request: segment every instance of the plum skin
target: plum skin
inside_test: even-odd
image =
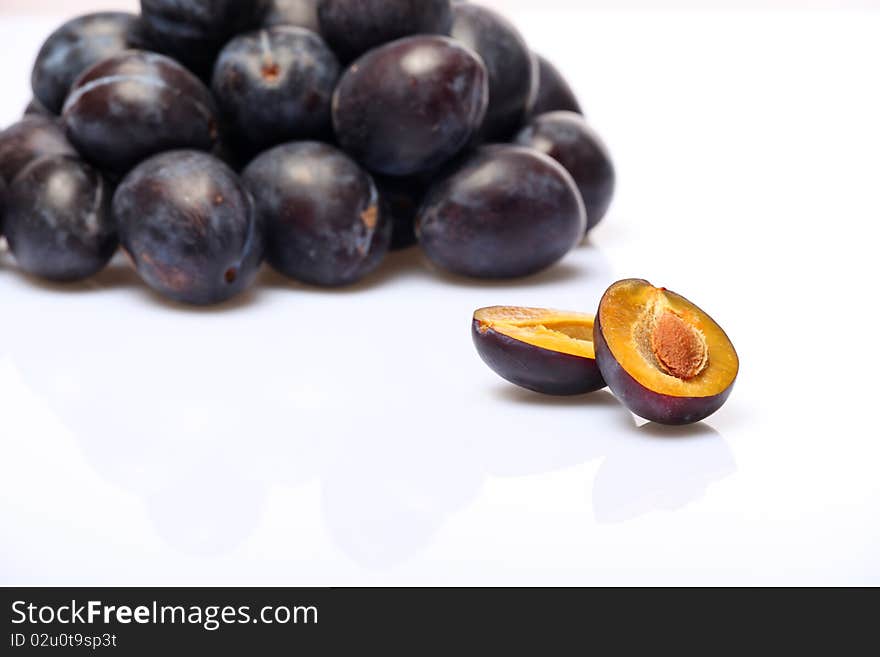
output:
[[[734,382],[719,394],[707,397],[678,397],[655,392],[642,385],[619,364],[609,347],[603,333],[600,319],[597,315],[594,330],[594,345],[597,363],[601,373],[613,393],[628,409],[640,417],[659,424],[679,426],[700,422],[718,411],[728,399],[734,387]]]
[[[201,81],[175,61],[162,55],[140,51],[127,51],[119,55],[103,60],[84,73],[77,82],[65,104],[63,118],[68,139],[84,157],[104,170],[124,174],[140,162],[155,154],[176,149],[213,150],[218,138],[217,110],[210,92]]]
[[[547,156],[531,149],[506,144],[481,148],[448,177],[433,186],[426,197],[417,219],[416,234],[427,257],[440,267],[458,275],[488,279],[508,279],[528,276],[546,269],[560,260],[580,242],[586,226],[586,213],[575,183],[561,165]]]
[[[257,218],[252,197],[236,174],[221,161],[206,153],[184,150],[165,153],[147,160],[131,172],[118,187],[113,200],[113,214],[118,224],[121,242],[142,279],[153,289],[167,298],[189,305],[210,305],[223,302],[246,290],[256,279],[264,253],[262,226]]]
[[[377,189],[371,177],[344,153],[331,146],[315,142],[303,142],[279,146],[257,157],[244,171],[243,178],[253,195],[267,238],[267,261],[277,271],[287,277],[307,284],[324,287],[340,287],[360,281],[380,265],[390,245],[392,225],[380,205]]]
[[[583,197],[588,219],[587,233],[596,227],[605,217],[613,200],[616,183],[616,172],[607,148],[598,135],[587,124],[581,116],[572,112],[559,111],[536,116],[518,135],[515,142],[543,152],[562,164],[573,177]]]
[[[17,174],[33,161],[41,157],[51,155],[68,155],[76,157],[78,153],[65,137],[64,131],[54,119],[33,115],[29,115],[0,133],[0,177],[8,183],[12,183]]]
[[[538,86],[531,112],[532,117],[551,112],[562,111],[568,111],[583,115],[583,111],[575,93],[555,65],[547,59],[540,55],[536,55],[539,66]]]
[[[476,318],[472,323],[472,338],[482,360],[497,374],[513,384],[538,393],[557,396],[571,396],[587,394],[603,389],[606,385],[595,360],[554,351],[530,344],[483,326]]]
[[[102,59],[119,53],[131,47],[130,35],[138,23],[138,18],[133,14],[122,12],[99,12],[78,17],[69,21],[52,33],[43,45],[34,64],[31,80],[35,99],[52,114],[59,114],[66,98],[77,77],[84,71]]]
[[[447,0],[336,0],[318,0],[317,12],[320,30],[330,44],[345,62],[350,62],[370,50],[396,40],[418,34],[432,34],[448,36],[452,25],[452,3]]]
[[[9,191],[8,205],[3,227],[6,238],[20,268],[31,275],[54,282],[64,283],[84,280],[102,270],[116,251],[118,244],[116,228],[110,213],[110,193],[100,174],[87,164],[76,158],[62,155],[39,158],[26,167],[17,177]]]
[[[257,28],[261,23],[269,7],[269,0],[141,0],[141,14],[145,37],[153,48],[182,62],[197,75],[204,78],[210,77],[216,55],[228,40],[237,34]]]
[[[391,176],[409,176],[441,166],[460,152],[480,129],[489,101],[487,72],[481,61],[472,51],[446,37],[418,36],[399,40],[370,52],[353,64],[344,74],[336,90],[333,101],[333,122],[340,145],[373,172]]]
[[[494,142],[507,141],[523,124],[533,103],[538,86],[539,68],[537,59],[516,27],[495,11],[475,4],[461,3],[453,7],[454,19],[451,36],[480,55],[488,71],[490,100],[481,135],[485,141]]]
[[[212,86],[215,97],[238,150],[253,155],[271,146],[296,139],[322,138],[332,131],[331,101],[341,70],[338,60],[319,36],[307,30],[290,26],[280,26],[234,38],[221,52],[215,67]]]

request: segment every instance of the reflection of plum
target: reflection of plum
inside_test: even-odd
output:
[[[323,479],[323,508],[333,538],[351,558],[365,566],[379,569],[391,567],[412,556],[425,547],[451,514],[467,506],[478,494],[483,483],[485,470],[479,446],[468,439],[468,428],[433,418],[433,427],[414,436],[401,425],[347,444]]]
[[[234,372],[247,382],[247,395],[317,426],[326,399],[309,387],[285,380],[296,354],[280,354],[273,369],[253,358],[249,349],[228,349],[229,334],[205,328],[213,322],[231,321],[230,314],[153,312],[140,314],[136,329],[127,313],[105,313],[98,332],[89,313],[71,312],[63,329],[25,321],[9,323],[7,338],[16,348],[10,351],[27,382],[74,434],[89,463],[107,480],[144,498],[161,535],[172,545],[199,553],[229,550],[246,537],[256,525],[263,488],[276,483],[297,484],[315,477],[321,470],[327,436],[320,432],[292,431],[289,423],[267,423],[255,432],[252,411],[241,404],[243,389],[230,384],[224,372]],[[239,335],[279,343],[275,328],[242,315]],[[147,341],[153,344],[176,344],[173,365],[144,346]],[[317,386],[330,386],[327,381],[317,381]]]
[[[505,415],[518,430],[513,436],[501,430],[485,436],[486,457],[491,474],[506,477],[515,477],[549,473],[582,464],[606,456],[613,447],[612,433],[617,429],[622,408],[609,392],[603,391],[572,398],[552,398],[502,384],[499,388],[499,397],[511,401],[510,406],[505,408]],[[584,423],[583,431],[575,433],[570,430],[569,415],[589,416],[589,421]]]
[[[593,485],[594,514],[598,522],[613,523],[630,520],[655,510],[674,510],[683,508],[702,497],[709,485],[728,476],[736,471],[735,460],[729,447],[715,430],[704,424],[686,428],[670,428],[648,423],[640,429],[637,438],[621,437],[615,442],[617,446],[600,468]]]
[[[191,471],[180,471],[147,501],[148,511],[159,535],[169,544],[188,554],[210,556],[227,553],[246,540],[257,527],[265,494],[265,485],[243,477],[236,463],[204,450],[199,461],[187,463]]]

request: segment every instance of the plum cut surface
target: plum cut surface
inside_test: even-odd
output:
[[[601,302],[595,330],[596,353],[599,366],[612,391],[635,413],[646,419],[665,424],[686,424],[699,421],[717,411],[728,397],[738,374],[739,362],[736,351],[723,329],[701,309],[683,297],[664,288],[657,288],[645,281],[632,279],[618,282],[607,291]]]
[[[486,364],[504,379],[532,391],[552,395],[574,395],[585,394],[602,389],[606,385],[596,362],[593,341],[594,317],[588,314],[544,309],[500,306],[480,309],[473,316],[472,335],[479,354]]]

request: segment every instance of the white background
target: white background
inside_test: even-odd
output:
[[[592,241],[543,276],[505,285],[474,284],[433,274],[415,251],[392,257],[378,276],[349,291],[329,292],[300,288],[267,273],[259,290],[222,310],[194,311],[167,305],[147,292],[121,262],[89,285],[56,289],[21,277],[7,256],[0,263],[0,582],[8,584],[239,584],[272,585],[460,584],[880,584],[880,433],[872,419],[877,403],[877,225],[880,218],[880,12],[795,9],[844,3],[779,3],[780,11],[694,11],[686,9],[611,11],[612,3],[504,3],[535,48],[553,58],[572,80],[595,127],[605,136],[619,168],[620,188],[613,210]],[[510,387],[482,365],[469,340],[472,310],[495,304],[537,305],[591,311],[611,281],[640,276],[691,297],[725,327],[742,357],[742,375],[727,406],[705,423],[681,431],[641,425],[606,392],[571,400],[547,399]],[[29,3],[38,15],[24,15],[5,0],[0,18],[0,123],[14,122],[29,98],[28,68],[44,36],[72,10],[71,3]]]

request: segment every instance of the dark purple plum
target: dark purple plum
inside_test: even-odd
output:
[[[584,233],[586,222],[585,210],[576,186],[570,175],[556,161],[534,150],[515,146],[499,145],[481,148],[449,177],[435,185],[428,193],[417,220],[416,233],[426,255],[438,266],[455,274],[483,279],[503,279],[525,277],[550,267],[561,259],[579,243]]]
[[[102,270],[114,254],[118,245],[116,229],[110,213],[110,193],[100,174],[86,163],[76,157],[55,155],[43,157],[32,162],[17,176],[10,188],[3,232],[20,268],[28,274],[54,282],[72,282],[86,279]]]
[[[63,116],[68,138],[82,155],[102,169],[122,174],[152,155],[175,149],[196,149],[208,151],[214,149],[218,136],[218,121],[217,112],[211,93],[199,79],[173,60],[162,55],[140,51],[129,51],[97,63],[78,80],[65,104]]]
[[[209,78],[217,54],[229,39],[238,34],[254,29],[260,25],[269,6],[269,0],[141,0],[141,11],[145,34],[154,48],[181,61],[200,77]]]
[[[318,0],[271,0],[263,21],[263,27],[273,27],[281,25],[287,25],[305,28],[317,33],[320,32],[317,10]]]
[[[438,167],[460,152],[471,140],[481,125],[489,99],[486,69],[473,52],[449,38],[433,36],[417,36],[397,41],[372,51],[353,64],[342,77],[333,99],[333,121],[340,145],[373,172],[395,176],[407,176]]]
[[[537,60],[519,31],[506,19],[491,9],[468,3],[454,5],[453,37],[476,52],[482,59],[487,69],[489,78],[490,101],[481,135],[486,141],[505,141],[517,131],[524,123],[533,102],[538,86],[539,67]]]
[[[213,156],[197,151],[172,151],[149,159],[132,171],[119,186],[113,199],[113,213],[119,227],[121,242],[142,279],[153,289],[167,298],[190,305],[209,305],[223,302],[246,290],[256,279],[264,252],[262,230],[256,214],[252,197],[233,170]]]
[[[31,81],[34,95],[44,107],[56,115],[60,112],[71,88],[81,73],[101,60],[119,53],[131,47],[129,36],[138,23],[138,18],[133,14],[121,12],[101,12],[78,17],[66,23],[50,35],[40,50],[33,68]]]
[[[415,223],[418,212],[427,191],[428,185],[424,179],[420,176],[404,178],[397,178],[385,176],[375,176],[375,181],[385,210],[389,215],[393,228],[391,246],[392,251],[405,249],[417,244],[417,239],[415,233]]]
[[[349,62],[374,48],[405,37],[421,34],[449,35],[452,22],[451,0],[318,0],[318,16],[321,32],[343,61]]]
[[[285,144],[262,154],[247,167],[243,176],[256,201],[259,215],[266,232],[267,260],[272,267],[285,276],[307,284],[326,287],[338,287],[352,284],[364,278],[381,264],[391,241],[391,225],[380,206],[377,190],[370,176],[355,162],[334,147],[316,142]]]
[[[23,116],[25,117],[34,116],[38,116],[46,118],[57,119],[57,116],[49,110],[36,98],[32,98],[26,107]]]
[[[212,88],[235,147],[243,153],[253,155],[272,146],[293,140],[316,139],[328,136],[332,132],[331,101],[341,70],[340,64],[331,50],[317,34],[302,28],[282,26],[247,34],[234,39],[221,51],[215,67]]]
[[[39,116],[29,115],[0,133],[0,175],[8,184],[33,160],[49,155],[77,155],[76,151],[66,138],[63,130],[55,120]]]
[[[539,66],[539,82],[534,104],[531,111],[532,116],[558,111],[570,111],[579,114],[583,114],[582,108],[575,94],[566,80],[552,62],[537,54]]]
[[[543,152],[562,164],[572,176],[580,191],[584,201],[588,220],[588,231],[596,227],[606,215],[613,198],[616,181],[616,174],[608,150],[600,138],[587,124],[581,115],[570,112],[553,112],[536,117],[518,136],[516,142]]]

